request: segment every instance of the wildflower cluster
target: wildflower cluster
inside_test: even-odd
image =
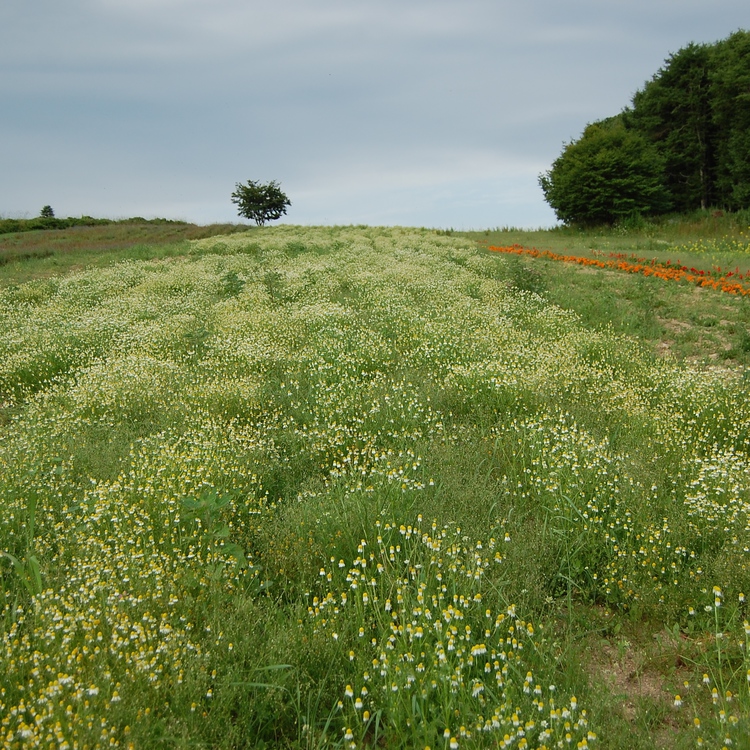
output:
[[[530,623],[520,618],[514,605],[505,603],[501,612],[487,606],[486,571],[503,562],[495,540],[470,544],[459,528],[422,528],[420,516],[416,526],[377,521],[373,541],[361,540],[354,561],[331,559],[330,565],[320,569],[319,595],[312,595],[308,610],[314,629],[336,640],[361,671],[347,684],[339,702],[343,735],[349,747],[359,747],[367,740],[389,743],[396,738],[413,746],[435,746],[446,740],[451,747],[482,747],[489,744],[522,747],[566,747],[574,740],[584,747],[597,736],[589,730],[586,712],[572,696],[559,695],[549,680],[551,647]]]
[[[750,252],[750,238],[747,231],[741,231],[738,236],[734,237],[727,235],[717,239],[701,239],[688,243],[677,248],[679,250],[686,253],[703,254],[732,253],[746,253]]]
[[[714,586],[711,591],[705,590],[707,603],[702,608],[713,620],[712,644],[706,651],[700,665],[704,670],[701,679],[692,685],[685,683],[685,695],[675,697],[675,706],[692,712],[696,747],[743,747],[750,735],[750,624],[746,618],[745,595],[741,593],[736,602],[726,601],[725,594],[719,586]],[[696,617],[695,608],[690,607],[691,616]]]
[[[535,248],[525,248],[519,245],[514,245],[509,247],[489,246],[489,250],[496,252],[539,257],[586,266],[605,268],[671,281],[685,281],[701,287],[709,288],[740,296],[750,295],[750,286],[745,282],[746,276],[738,272],[730,271],[714,273],[707,273],[701,270],[668,261],[664,263],[653,260],[637,259],[635,263],[624,259],[604,261],[582,256],[565,255],[546,250],[539,250]]]
[[[732,584],[732,589],[741,590],[748,572],[746,557],[750,544],[747,497],[750,486],[747,459],[747,437],[739,432],[723,449],[714,444],[714,430],[670,406],[669,412],[651,408],[642,395],[639,400],[628,399],[629,420],[652,422],[649,443],[642,447],[667,461],[675,460],[667,486],[645,485],[635,470],[634,456],[613,451],[607,440],[598,441],[567,415],[509,422],[493,429],[499,449],[515,451],[516,460],[512,470],[503,477],[506,488],[516,499],[516,507],[527,507],[545,515],[551,546],[562,540],[561,577],[568,581],[575,570],[575,589],[593,599],[627,606],[635,600],[648,600],[663,606],[666,597],[686,602],[698,592],[716,551],[722,549],[727,558],[737,558],[743,577]],[[693,386],[693,415],[700,398],[700,381],[697,377]]]

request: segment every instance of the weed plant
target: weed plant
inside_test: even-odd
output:
[[[656,357],[632,337],[584,326],[581,316],[549,303],[545,281],[459,237],[424,230],[279,227],[190,243],[182,257],[132,261],[12,285],[0,291],[0,741],[4,748],[319,747],[543,748],[568,747],[748,747],[750,699],[746,596],[750,591],[750,393],[742,369],[699,368]],[[597,678],[590,638],[638,644],[639,633],[667,633],[674,639],[672,668],[661,670],[651,713],[628,718],[615,689]]]

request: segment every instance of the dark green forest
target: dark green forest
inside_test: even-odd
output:
[[[740,30],[713,44],[690,44],[666,58],[664,66],[635,94],[630,105],[616,115],[588,125],[579,139],[566,144],[549,170],[538,178],[546,199],[563,223],[587,225],[613,223],[635,216],[650,216],[710,209],[734,212],[750,208],[750,32]]]

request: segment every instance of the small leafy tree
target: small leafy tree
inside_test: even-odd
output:
[[[647,215],[665,212],[669,206],[669,196],[663,185],[664,162],[654,147],[641,134],[625,129],[621,116],[588,125],[579,141],[568,143],[549,171],[539,176],[539,181],[547,201],[563,223],[585,225],[608,224],[639,214]]]
[[[40,212],[40,218],[54,218],[54,211],[50,205],[45,205]]]
[[[274,181],[264,184],[250,180],[245,184],[237,183],[236,188],[231,197],[233,203],[237,204],[239,215],[255,221],[260,227],[268,221],[276,220],[286,213],[286,208],[291,205],[289,199],[282,191],[278,183]]]

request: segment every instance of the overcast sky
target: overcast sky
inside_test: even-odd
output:
[[[293,203],[284,221],[302,224],[368,224],[468,228],[553,226],[555,219],[538,186],[538,177],[589,122],[618,113],[670,55],[691,42],[714,42],[750,25],[749,0],[165,0],[0,0],[0,217],[34,217],[46,203],[60,216],[167,217],[203,223],[240,220],[229,198],[236,182],[278,180]]]

